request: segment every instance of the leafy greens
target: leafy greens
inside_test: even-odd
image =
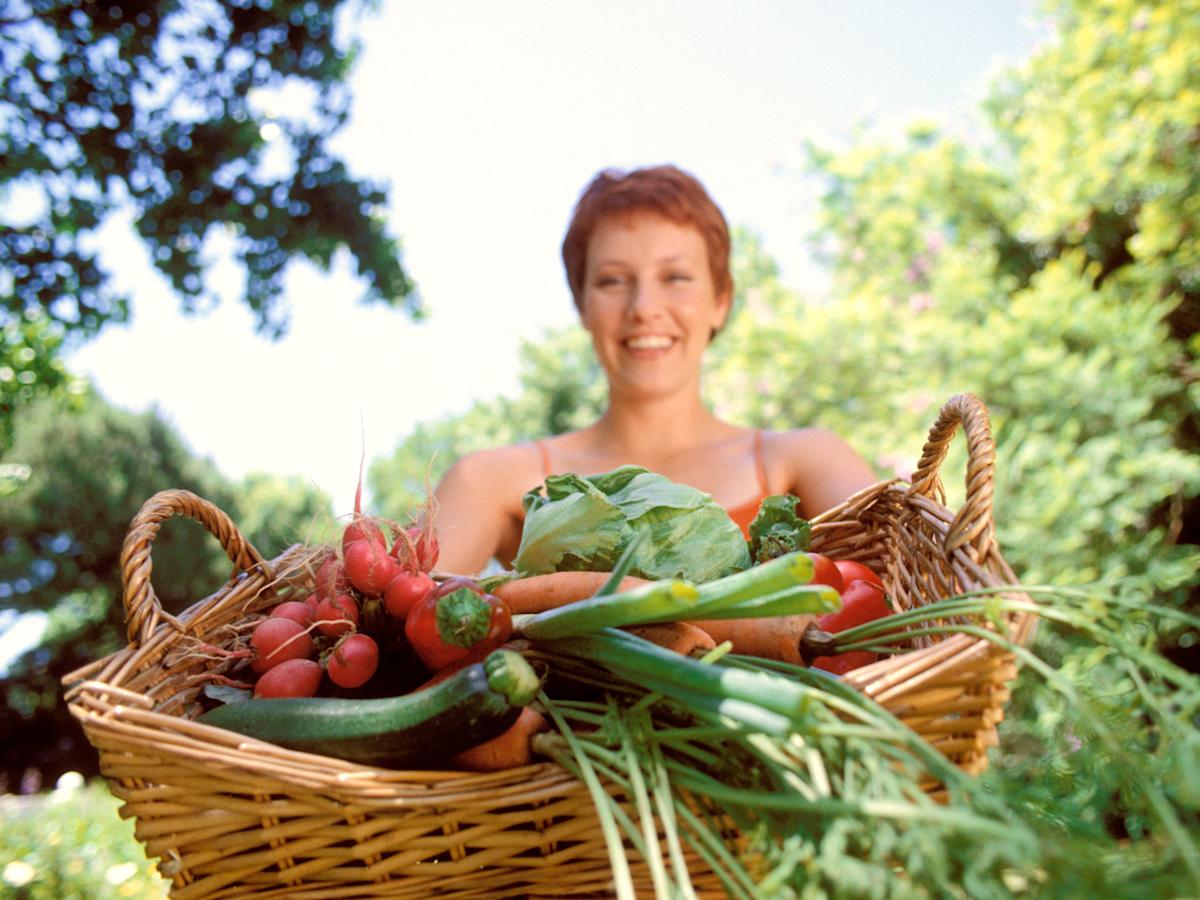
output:
[[[544,487],[529,491],[522,500],[526,515],[522,538],[513,567],[524,576],[559,571],[610,571],[638,533],[646,536],[634,550],[630,574],[649,579],[682,578],[699,583],[747,568],[751,563],[749,550],[739,527],[710,495],[638,466],[629,465],[588,477],[569,473],[547,477]]]

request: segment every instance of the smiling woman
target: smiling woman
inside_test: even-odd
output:
[[[508,567],[519,544],[524,516],[522,496],[550,475],[568,472],[588,475],[633,463],[710,494],[744,530],[767,494],[793,493],[800,498],[800,514],[812,517],[876,480],[871,469],[841,438],[816,426],[766,432],[721,421],[704,404],[702,388],[703,356],[729,315],[733,289],[729,267],[730,239],[724,216],[696,178],[670,165],[627,172],[605,171],[596,176],[581,195],[563,243],[563,262],[582,324],[588,330],[608,383],[608,405],[598,421],[582,429],[541,440],[473,453],[454,463],[436,489],[440,566],[449,572],[477,573],[493,558]]]

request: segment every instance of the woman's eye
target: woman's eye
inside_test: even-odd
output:
[[[687,282],[691,280],[691,276],[685,273],[680,273],[670,273],[667,280],[671,282]]]
[[[608,288],[620,286],[624,283],[624,279],[618,276],[599,276],[595,282],[596,286],[600,288]]]

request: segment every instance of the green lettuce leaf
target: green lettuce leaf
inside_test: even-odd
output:
[[[800,499],[790,494],[776,494],[764,498],[756,515],[749,527],[749,549],[755,563],[761,563],[797,550],[807,550],[811,533],[811,524],[796,514]]]
[[[544,489],[533,490],[525,495],[526,520],[514,567],[524,575],[566,570],[610,571],[636,534],[645,534],[646,539],[635,549],[631,574],[650,579],[681,578],[700,583],[750,566],[750,552],[739,528],[709,495],[637,466],[624,466],[609,472],[587,477],[570,474],[548,477]]]

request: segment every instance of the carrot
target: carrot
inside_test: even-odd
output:
[[[689,623],[705,630],[717,644],[729,640],[734,653],[782,661],[799,665],[807,664],[801,649],[804,636],[810,625],[815,625],[818,616],[810,614],[787,616],[772,616],[753,618],[693,621]]]
[[[493,593],[507,604],[512,614],[534,614],[592,597],[611,577],[610,573],[587,571],[564,571],[532,576],[507,582],[495,589]],[[628,575],[621,581],[620,590],[625,591],[650,582]]]
[[[675,651],[685,656],[698,657],[702,656],[715,647],[715,641],[710,634],[695,624],[684,622],[665,622],[660,623],[632,626],[627,626],[625,630],[654,643],[663,648]]]
[[[524,707],[515,721],[507,730],[498,736],[450,757],[450,763],[453,768],[479,772],[488,772],[528,765],[534,760],[531,745],[532,737],[537,733],[548,729],[548,723],[544,716],[529,707]]]

